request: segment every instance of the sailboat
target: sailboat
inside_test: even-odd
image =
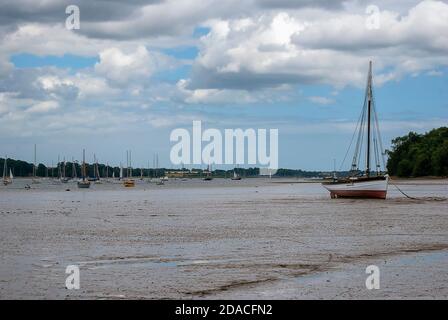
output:
[[[127,166],[128,164],[127,171],[127,179],[125,179],[123,183],[124,187],[134,187],[135,185],[135,181],[132,177],[131,153],[130,149],[128,152],[127,150]]]
[[[90,180],[89,182],[86,178],[85,158],[85,149],[83,149],[83,160],[81,170],[82,179],[77,183],[79,189],[80,188],[89,188],[90,186]]]
[[[107,161],[105,170],[106,172],[105,177],[105,181],[108,182],[109,182],[109,165]],[[103,169],[103,173],[104,175],[104,171]]]
[[[37,173],[36,156],[36,143],[34,146],[34,157],[33,170],[33,174],[32,183],[35,184],[39,184],[40,182],[37,178]]]
[[[240,175],[237,173],[235,168],[234,167],[233,174],[233,178],[232,176],[231,180],[240,180],[242,179]]]
[[[63,163],[62,172],[62,176],[60,180],[63,183],[68,183],[69,179],[70,178],[66,177],[66,163],[65,158],[64,156]]]
[[[340,179],[334,176],[333,181],[321,184],[330,192],[331,198],[349,197],[386,199],[389,176],[381,171],[380,158],[382,158],[383,165],[385,164],[383,151],[377,116],[375,108],[372,85],[372,63],[370,60],[364,104],[361,115],[355,133],[358,132],[358,137],[353,158],[351,170],[351,174],[348,178]],[[362,154],[364,141],[366,142],[365,159],[365,165],[366,167],[364,171],[359,170],[359,166]],[[375,172],[372,172],[371,162],[373,154],[375,161]]]
[[[210,175],[212,174],[211,172],[211,168],[210,163],[207,167],[207,169],[208,170],[204,171],[206,176],[202,179],[205,181],[209,181],[213,179],[214,178]]]
[[[153,162],[153,166],[154,178],[151,180],[154,180],[157,186],[158,185],[164,185],[164,181],[163,177],[159,177],[159,160],[157,152],[156,154],[154,154]]]
[[[94,168],[95,173],[94,171],[95,179],[95,184],[102,184],[100,175],[99,171],[99,167],[98,160],[95,155],[95,161],[96,159],[95,163]]]
[[[72,161],[72,178],[74,181],[77,177],[77,173],[75,160],[73,158]]]
[[[12,183],[13,179],[12,172],[10,168],[10,175],[8,178],[7,173],[7,156],[5,156],[3,170],[3,183],[5,186]]]

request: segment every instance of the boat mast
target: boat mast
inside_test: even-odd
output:
[[[77,177],[76,166],[74,158],[72,156],[72,179],[78,178]]]
[[[83,157],[82,168],[81,172],[82,176],[82,181],[85,181],[85,149],[83,149]]]
[[[132,161],[131,150],[129,150],[129,175],[131,179],[132,177]]]
[[[370,175],[370,147],[371,137],[370,139],[371,133],[371,112],[372,90],[372,61],[369,61],[369,65],[368,84],[367,94],[368,104],[367,125],[367,145],[366,166],[366,174],[368,178]]]
[[[3,180],[7,179],[6,178],[7,164],[7,155],[5,155],[4,163],[3,174]]]
[[[36,167],[36,143],[34,146],[34,158],[33,173],[33,179],[37,178],[36,177],[36,170],[37,172]]]

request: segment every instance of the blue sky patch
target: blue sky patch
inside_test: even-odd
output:
[[[86,57],[68,54],[61,56],[48,55],[46,56],[40,56],[27,53],[20,53],[11,56],[10,61],[18,68],[33,68],[51,66],[62,68],[79,69],[91,67],[100,60],[98,57]]]

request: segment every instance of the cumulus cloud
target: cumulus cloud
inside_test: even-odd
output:
[[[125,125],[140,123],[154,127],[164,127],[191,120],[191,116],[205,118],[204,114],[193,114],[195,107],[238,105],[288,101],[299,85],[324,84],[335,90],[348,86],[364,86],[369,59],[373,60],[376,85],[421,73],[433,76],[442,75],[448,63],[448,3],[440,1],[398,0],[393,2],[386,0],[374,1],[381,11],[381,24],[379,30],[368,30],[365,26],[367,0],[253,0],[249,1],[187,0],[76,1],[81,11],[81,30],[65,30],[65,7],[73,1],[43,1],[17,0],[2,4],[0,15],[0,118],[1,130],[9,134],[29,134],[44,127],[51,132],[93,132],[100,129],[109,132]],[[27,53],[44,57],[50,55],[62,56],[66,54],[98,58],[98,64],[82,69],[70,70],[57,67],[15,68],[10,59],[13,54]],[[186,64],[182,57],[169,56],[168,50],[185,45],[198,48],[199,54],[182,70],[175,69]],[[300,96],[316,104],[332,104],[334,100],[318,94]],[[173,116],[182,106],[184,114]],[[200,27],[201,32],[193,34]]]
[[[105,49],[99,53],[100,61],[95,66],[95,71],[97,74],[105,76],[106,78],[119,83],[126,83],[131,78],[149,77],[155,69],[155,60],[144,46],[139,46],[134,52],[126,53],[115,47]]]
[[[410,74],[448,65],[448,4],[439,1],[423,1],[411,9],[403,16],[391,11],[382,10],[379,30],[369,30],[366,26],[366,16],[364,12],[326,12],[319,16],[315,14],[306,19],[303,14],[287,13],[264,14],[257,17],[239,19],[211,21],[211,32],[202,39],[201,52],[194,65],[190,88],[238,88],[253,89],[276,86],[287,83],[318,84],[328,84],[338,87],[350,85],[363,86],[368,60],[374,60],[377,83],[383,83]]]
[[[177,84],[177,89],[181,92],[183,101],[188,104],[242,104],[253,103],[257,101],[255,97],[251,95],[248,91],[244,90],[231,90],[209,89],[202,89],[188,90],[188,81],[182,78]]]

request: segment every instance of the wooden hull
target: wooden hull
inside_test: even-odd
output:
[[[388,176],[378,178],[354,180],[342,182],[332,182],[323,184],[324,187],[330,192],[331,198],[369,198],[386,199],[387,193],[388,180]]]
[[[86,181],[79,181],[77,184],[78,188],[90,188],[90,182]]]

